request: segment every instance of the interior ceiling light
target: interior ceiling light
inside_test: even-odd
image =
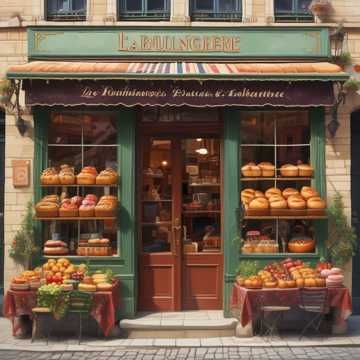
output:
[[[202,138],[197,138],[196,140],[197,142],[201,142],[202,140]]]
[[[208,150],[206,148],[202,147],[202,148],[196,150],[196,152],[200,154],[200,155],[204,155],[208,154]]]

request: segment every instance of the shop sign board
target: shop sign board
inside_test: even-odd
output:
[[[275,28],[255,27],[223,28],[180,28],[140,27],[136,28],[106,27],[100,28],[76,27],[63,28],[55,27],[48,28],[40,27],[30,27],[28,31],[29,59],[60,58],[157,58],[187,59],[200,58],[260,58],[328,58],[330,53],[328,29],[319,27],[305,28]]]
[[[257,81],[208,81],[204,82],[194,81],[108,81],[93,81],[89,80],[79,81],[64,81],[54,80],[48,81],[38,80],[26,85],[26,101],[28,105],[68,105],[72,106],[83,105],[166,106],[216,106],[284,106],[288,107],[305,106],[327,106],[333,104],[333,90],[332,83],[327,81],[316,83],[316,91],[314,91],[314,82],[309,81],[279,82]]]

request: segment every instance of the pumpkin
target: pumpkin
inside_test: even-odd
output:
[[[289,252],[294,253],[309,253],[314,251],[315,247],[315,240],[313,239],[307,239],[301,240],[295,239],[297,240],[293,240],[289,241],[288,246]]]
[[[305,288],[306,287],[316,287],[316,282],[314,278],[306,278],[304,281]]]
[[[246,288],[250,288],[252,283],[253,282],[249,279],[245,279],[244,281],[244,285]]]
[[[281,288],[287,288],[287,284],[285,280],[280,279],[278,282],[278,287]]]
[[[315,278],[316,286],[319,287],[326,287],[326,280],[323,278]]]
[[[288,288],[295,288],[296,286],[296,281],[294,280],[286,280],[286,284]]]
[[[267,288],[276,288],[277,286],[277,281],[275,280],[268,280],[264,282],[264,287]]]
[[[303,288],[305,285],[305,280],[303,278],[300,278],[296,279],[296,286],[299,288]]]

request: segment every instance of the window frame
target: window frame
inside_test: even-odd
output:
[[[150,0],[141,0],[141,10],[126,10],[127,0],[117,0],[117,19],[120,21],[150,21],[148,20],[157,21],[166,21],[170,20],[170,16],[171,8],[170,0],[162,0],[164,5],[164,10],[148,10],[148,4]]]
[[[45,17],[46,21],[85,21],[87,20],[87,16],[88,0],[82,0],[86,3],[85,4],[83,9],[78,11],[79,14],[72,14],[76,11],[72,10],[71,10],[73,6],[73,0],[65,0],[67,4],[67,8],[68,8],[67,12],[63,14],[59,14],[58,10],[50,15],[50,3],[58,0],[45,0],[45,7],[44,5],[45,13]]]
[[[198,0],[191,0],[191,17],[192,21],[227,21],[238,22],[242,21],[244,5],[242,0],[235,0],[235,11],[233,10],[228,11],[224,12],[220,12],[220,0],[212,0],[213,4],[213,11],[207,10],[199,10],[195,7]]]
[[[299,11],[298,8],[299,0],[291,0],[292,4],[292,8],[291,11],[278,11],[276,10],[276,6],[277,0],[274,0],[274,16],[275,22],[314,22],[314,17],[310,10],[306,11]]]
[[[324,108],[307,108],[309,122],[310,140],[309,144],[310,148],[310,162],[316,170],[311,181],[310,186],[314,187],[319,193],[322,198],[326,200],[326,186],[325,163],[325,123]],[[327,220],[317,220],[312,220],[314,226],[316,245],[313,253],[295,253],[298,258],[306,259],[312,262],[326,255],[325,242],[327,235]],[[237,175],[239,182],[239,200],[242,189],[249,187],[248,182],[243,182],[241,174],[242,161],[241,124],[243,117],[242,111],[240,111],[238,120],[237,128],[239,132],[238,139],[238,149],[239,163]],[[248,254],[242,253],[240,248],[239,259],[258,259],[264,261],[269,258],[274,259],[280,259],[289,256],[295,256],[291,253],[256,253]],[[279,109],[264,109],[254,108],[245,111],[245,113],[254,111],[265,112],[282,111]],[[242,218],[239,217],[238,230],[237,236],[242,239]],[[286,110],[304,111],[304,109],[296,108]],[[239,201],[239,208],[240,214],[241,201]]]

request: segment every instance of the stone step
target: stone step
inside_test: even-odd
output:
[[[202,311],[196,312],[151,313],[141,313],[134,319],[124,319],[120,321],[120,328],[125,331],[128,338],[198,338],[221,337],[234,336],[236,327],[238,323],[237,319],[233,318],[224,318],[221,311]]]

